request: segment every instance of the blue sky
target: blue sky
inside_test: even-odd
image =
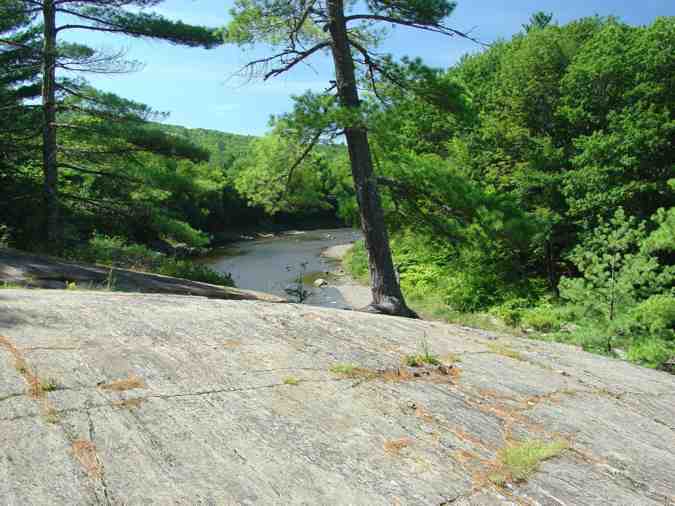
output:
[[[259,135],[266,132],[270,115],[288,111],[291,106],[291,95],[299,94],[308,89],[323,90],[332,77],[330,61],[323,57],[314,58],[312,68],[303,67],[268,82],[247,82],[232,76],[252,56],[234,47],[221,47],[210,51],[172,46],[164,43],[127,38],[105,34],[88,34],[78,30],[67,37],[100,48],[127,48],[127,57],[146,63],[140,72],[118,76],[88,76],[89,81],[99,88],[145,103],[157,110],[171,113],[166,122],[194,128],[206,128],[235,133]],[[658,16],[675,15],[675,2],[671,0],[530,0],[458,0],[458,7],[447,24],[462,31],[472,29],[472,34],[486,42],[509,37],[520,30],[533,12],[540,10],[554,13],[555,19],[562,24],[581,17],[597,14],[604,16],[613,15],[630,24],[639,25],[649,24]],[[464,53],[478,50],[474,43],[403,28],[396,28],[379,51],[401,56],[419,56],[432,66],[447,67],[456,62]],[[228,22],[228,11],[234,0],[168,0],[155,10],[166,16],[189,23],[222,26]]]

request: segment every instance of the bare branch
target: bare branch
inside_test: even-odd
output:
[[[307,147],[300,156],[293,164],[290,168],[287,177],[286,187],[284,191],[284,195],[287,193],[290,186],[290,183],[295,170],[306,158],[308,156],[319,141],[322,134],[323,134],[323,130],[319,130],[311,140]]]
[[[243,67],[243,71],[249,70],[252,74],[257,66],[267,67],[278,61],[282,66],[272,68],[263,74],[263,80],[267,80],[273,77],[275,77],[288,71],[298,64],[302,62],[315,53],[331,44],[328,40],[317,44],[308,50],[300,51],[290,48],[282,52],[272,56],[252,61]]]

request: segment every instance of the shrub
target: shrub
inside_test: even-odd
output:
[[[634,322],[632,330],[660,339],[668,341],[675,341],[675,296],[668,294],[659,294],[651,297],[636,306],[631,312],[631,316]]]
[[[365,247],[364,241],[357,241],[354,245],[346,254],[342,262],[345,269],[354,278],[364,282],[368,280],[369,275],[367,255]]]
[[[209,237],[204,233],[191,227],[189,224],[179,220],[163,217],[155,216],[155,225],[161,236],[174,242],[181,242],[193,247],[204,247],[208,245],[210,241]]]
[[[537,331],[544,332],[552,332],[560,329],[562,322],[560,311],[554,305],[549,302],[544,302],[535,307],[524,311],[522,315],[522,328],[531,328]]]
[[[67,257],[74,260],[136,270],[151,272],[168,276],[176,277],[223,286],[235,286],[229,274],[218,273],[205,265],[169,257],[138,244],[129,244],[122,238],[96,234],[89,242],[69,251]]]
[[[509,326],[514,327],[518,326],[521,322],[524,313],[531,304],[530,301],[524,298],[513,298],[515,299],[510,299],[499,305],[493,307],[489,312],[500,318],[503,322]]]
[[[475,273],[459,271],[452,274],[445,280],[444,287],[446,304],[460,311],[467,312],[471,312],[486,308],[496,302],[495,283],[490,283],[487,277],[481,276]]]
[[[625,324],[625,332],[630,335],[627,352],[629,360],[639,363],[648,367],[659,368],[675,356],[675,297],[670,294],[663,294],[653,296],[636,306],[630,313]]]
[[[159,266],[155,271],[156,273],[168,276],[176,277],[223,286],[234,286],[234,283],[230,275],[217,272],[205,265],[196,263],[186,260],[180,260],[170,257],[163,259]]]
[[[114,266],[123,268],[152,270],[161,264],[162,255],[149,249],[142,245],[128,243],[123,238],[96,234],[85,244],[77,247],[67,253],[68,257],[75,260]]]
[[[632,343],[627,350],[627,357],[629,360],[651,368],[662,368],[665,363],[675,356],[675,344],[652,338],[643,341]]]
[[[583,317],[589,320],[595,328],[598,339],[604,339],[606,351],[611,352],[616,339],[626,340],[626,336],[636,324],[635,313],[640,304],[651,296],[661,294],[672,282],[674,277],[672,268],[659,264],[659,259],[645,246],[647,238],[646,224],[626,215],[620,208],[608,224],[603,222],[586,237],[585,241],[574,249],[570,257],[582,275],[579,279],[563,278],[559,284],[561,297],[583,310]],[[668,319],[667,302],[660,298],[648,303],[647,309],[664,310],[664,318]]]

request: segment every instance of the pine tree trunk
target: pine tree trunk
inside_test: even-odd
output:
[[[357,199],[368,258],[373,300],[369,308],[381,313],[410,317],[418,316],[406,306],[394,268],[381,202],[374,176],[372,158],[366,128],[356,125],[350,125],[345,131]],[[358,109],[360,104],[353,60],[344,17],[344,0],[328,0],[329,29],[332,40],[332,51],[335,67],[338,97],[342,106],[347,108]]]
[[[55,87],[56,39],[55,0],[44,0],[43,5],[44,31],[42,76],[43,80],[42,88],[43,128],[43,159],[45,230],[45,236],[50,250],[59,250],[62,245],[62,239],[58,190],[58,176],[56,130],[55,124],[56,116]]]

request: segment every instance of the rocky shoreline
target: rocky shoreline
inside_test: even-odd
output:
[[[79,288],[83,289],[200,296],[210,298],[236,300],[254,300],[270,302],[287,302],[282,298],[271,294],[220,286],[161,275],[116,268],[65,261],[54,257],[32,254],[8,248],[0,248],[0,283],[6,286],[51,289]]]

